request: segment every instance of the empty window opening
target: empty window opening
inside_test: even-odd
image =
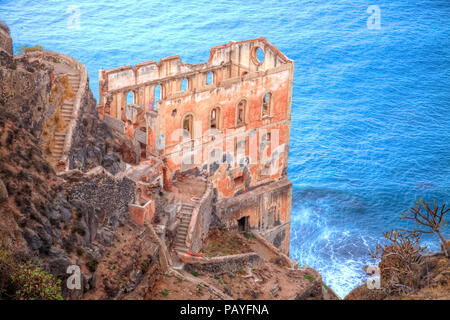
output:
[[[187,78],[184,78],[181,84],[181,91],[186,91],[188,88],[188,82]]]
[[[219,125],[220,109],[217,107],[216,107],[211,110],[210,119],[210,128],[213,129],[220,129]]]
[[[133,91],[129,91],[127,95],[127,105],[130,104],[135,104],[135,96]]]
[[[146,145],[140,142],[139,145],[140,143],[140,152],[141,150],[140,154],[141,160],[146,159]]]
[[[272,133],[268,132],[267,133],[263,135],[261,145],[261,151],[264,151],[265,149],[266,156],[269,157],[271,156],[271,134]]]
[[[262,114],[263,116],[267,116],[270,115],[271,103],[272,98],[272,94],[270,92],[266,92],[263,98],[262,105]]]
[[[245,216],[237,220],[238,224],[238,231],[241,232],[247,232],[249,228],[249,216]]]
[[[246,103],[246,101],[245,100],[241,100],[238,104],[237,109],[237,124],[238,126],[244,124],[245,124]]]
[[[240,154],[244,154],[246,153],[247,145],[247,140],[245,139],[240,139],[242,140],[238,140],[235,145],[235,152]]]
[[[263,63],[264,59],[264,53],[262,49],[258,47],[256,50],[256,57],[259,63]]]
[[[193,137],[192,133],[193,125],[193,116],[191,115],[186,115],[183,120],[183,137],[185,138],[192,139]]]
[[[158,102],[159,101],[162,99],[162,90],[161,85],[158,84],[155,88],[154,95],[154,102],[153,106],[154,110],[157,110]]]
[[[206,80],[206,84],[209,85],[213,83],[213,72],[209,72],[207,75]]]

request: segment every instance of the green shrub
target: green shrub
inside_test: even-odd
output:
[[[93,258],[91,258],[86,261],[86,266],[90,272],[95,272],[97,268],[99,262],[95,259]]]
[[[149,263],[147,261],[143,261],[140,266],[141,267],[141,271],[144,273],[146,273],[148,271],[149,267]]]
[[[19,288],[16,292],[16,299],[21,300],[63,300],[61,285],[61,280],[57,279],[51,274],[41,269],[30,264],[20,265],[16,271],[11,276],[12,281],[16,284],[17,288]]]
[[[169,292],[167,289],[165,289],[161,291],[161,294],[164,296],[168,296]]]
[[[304,278],[312,282],[315,281],[315,277],[311,275],[307,274],[306,275],[305,273]]]
[[[192,274],[193,276],[198,277],[199,275],[200,274],[196,271],[193,271]]]
[[[40,45],[36,45],[32,47],[28,46],[25,45],[25,46],[20,47],[18,53],[20,54],[24,54],[37,51],[42,51],[45,49]]]
[[[16,263],[14,258],[10,251],[2,246],[0,246],[0,299],[4,299],[6,296],[10,297],[14,295],[15,290],[13,284],[11,280],[11,275],[14,271],[16,267]]]
[[[79,256],[82,256],[84,252],[83,248],[79,247],[78,246],[76,253],[77,251],[77,255]]]
[[[255,237],[252,233],[244,232],[244,237],[247,239],[252,240],[250,239],[255,239]]]

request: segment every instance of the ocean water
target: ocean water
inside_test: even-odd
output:
[[[407,210],[419,198],[450,203],[450,4],[449,0],[333,1],[320,0],[246,1],[83,1],[48,1],[0,0],[0,18],[10,26],[16,51],[20,46],[39,44],[50,50],[67,53],[87,65],[92,92],[98,97],[98,68],[107,69],[148,60],[156,60],[178,53],[184,62],[197,63],[207,61],[211,47],[219,44],[264,36],[295,62],[289,170],[288,175],[294,184],[290,255],[302,265],[308,264],[321,272],[326,283],[342,297],[366,278],[361,267],[371,262],[369,252],[382,238],[382,232],[407,225],[398,219],[400,212]],[[366,11],[370,5],[378,5],[381,22],[378,29],[368,28],[367,21],[371,14]],[[438,247],[438,239],[432,234],[423,238],[433,250]],[[450,236],[449,227],[444,234]]]

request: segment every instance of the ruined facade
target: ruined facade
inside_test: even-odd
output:
[[[179,56],[171,56],[158,61],[148,61],[131,66],[99,71],[99,115],[116,132],[130,138],[138,151],[141,164],[150,159],[160,160],[161,182],[165,190],[174,190],[176,181],[187,176],[201,176],[206,179],[214,194],[212,215],[219,219],[200,217],[202,210],[191,217],[209,223],[215,221],[228,228],[256,231],[285,253],[289,252],[289,239],[292,187],[287,177],[293,74],[294,63],[264,38],[233,42],[211,48],[208,62],[197,64],[182,63]],[[195,251],[198,247],[191,234],[196,227],[197,221],[187,221],[186,247]],[[197,230],[207,231],[210,225],[200,225]],[[152,209],[147,209],[146,217],[153,216]]]

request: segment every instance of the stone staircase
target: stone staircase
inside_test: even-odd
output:
[[[68,123],[72,120],[73,116],[74,101],[80,85],[80,74],[75,74],[67,73],[68,79],[73,91],[74,95],[72,99],[68,101],[64,101],[61,109],[61,113],[64,120]],[[64,145],[66,136],[66,132],[55,132],[55,143],[52,150],[52,157],[55,162],[57,162],[62,159]]]
[[[176,250],[184,251],[187,250],[186,245],[186,239],[189,226],[191,220],[192,212],[195,207],[191,205],[183,203],[181,209],[181,213],[182,217],[180,225],[178,227],[176,239],[175,244]]]

